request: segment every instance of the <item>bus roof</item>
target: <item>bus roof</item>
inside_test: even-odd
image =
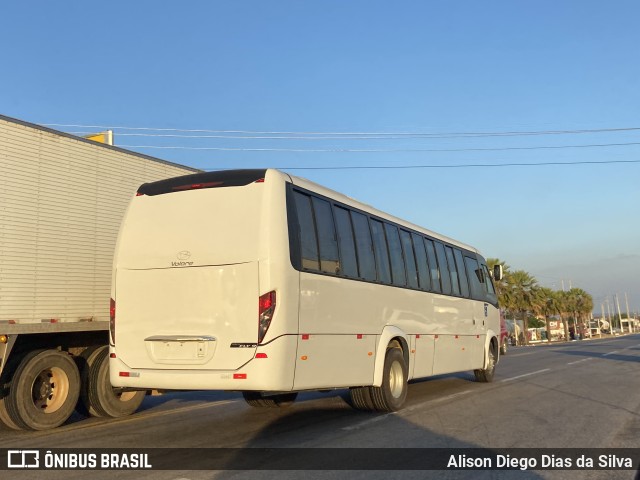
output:
[[[372,206],[335,191],[304,178],[285,174],[290,178],[293,184],[312,191],[354,207],[366,212],[406,227],[410,229],[420,231],[428,235],[448,243],[474,252],[479,253],[478,249],[464,243],[407,221],[384,212]]]

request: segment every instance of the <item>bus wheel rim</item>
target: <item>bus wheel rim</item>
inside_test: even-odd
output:
[[[400,398],[404,389],[404,374],[402,366],[399,361],[394,361],[391,366],[389,372],[389,386],[391,395],[395,398]]]

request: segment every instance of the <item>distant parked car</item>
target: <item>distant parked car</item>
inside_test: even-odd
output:
[[[505,320],[503,315],[501,311],[500,320],[501,329],[500,340],[500,354],[504,356],[507,352],[507,346],[509,339],[509,333],[507,329]]]

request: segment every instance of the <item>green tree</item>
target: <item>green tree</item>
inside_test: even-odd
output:
[[[573,313],[574,329],[574,333],[583,337],[585,330],[585,320],[588,320],[593,309],[593,300],[590,294],[579,288],[572,288],[567,293],[567,295],[570,299],[569,303]]]
[[[560,300],[557,292],[549,288],[540,287],[539,292],[541,303],[541,313],[545,319],[547,335],[547,341],[551,343],[551,338],[550,317],[560,314]]]
[[[487,265],[490,272],[493,272],[494,266],[497,265],[502,265],[503,269],[503,278],[499,281],[495,281],[496,291],[498,298],[499,304],[504,308],[506,308],[506,302],[504,297],[504,293],[507,288],[507,283],[506,279],[510,272],[510,267],[503,261],[499,259],[495,258],[487,258]]]
[[[523,321],[524,331],[524,343],[528,345],[528,321],[527,312],[534,311],[534,306],[538,297],[538,287],[536,279],[527,272],[523,270],[517,270],[506,275],[506,289],[504,293],[505,304],[510,311],[515,314],[520,313]]]

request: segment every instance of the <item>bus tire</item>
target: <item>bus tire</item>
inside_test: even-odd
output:
[[[294,392],[272,395],[266,395],[261,392],[251,391],[243,391],[242,394],[247,404],[253,407],[263,408],[288,407],[292,405],[297,398],[298,392]]]
[[[69,354],[55,350],[37,350],[29,353],[23,358],[16,370],[9,393],[5,400],[8,414],[12,421],[20,428],[35,430],[44,430],[54,428],[64,423],[74,411],[80,393],[80,377],[77,366]]]
[[[87,396],[83,401],[88,407],[89,412],[96,416],[117,418],[130,415],[136,411],[146,396],[146,390],[125,390],[112,387],[109,378],[109,368],[108,345],[100,347],[88,357],[87,363],[89,370],[82,393]]]
[[[507,347],[508,347],[507,343],[508,343],[507,339],[505,338],[502,343],[500,350],[500,355],[506,355],[507,351]]]
[[[497,348],[494,342],[492,342],[489,347],[487,368],[483,369],[478,369],[474,370],[476,381],[485,383],[492,382],[494,376],[497,356]]]
[[[408,374],[406,362],[401,348],[394,347],[387,349],[385,357],[382,386],[378,387],[370,387],[371,398],[375,409],[381,412],[389,412],[399,410],[403,405],[406,399],[408,388],[407,380]]]
[[[351,404],[353,408],[360,410],[367,411],[371,411],[376,409],[375,405],[371,396],[371,387],[352,387],[349,392],[350,394]]]

